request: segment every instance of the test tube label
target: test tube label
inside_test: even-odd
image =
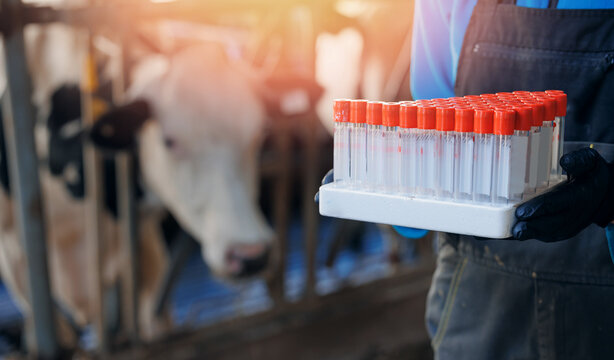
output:
[[[512,136],[512,150],[511,159],[510,182],[510,190],[511,194],[518,194],[522,193],[524,189],[525,177],[527,168],[526,165],[527,154],[529,138],[526,136]]]
[[[454,151],[455,139],[454,135],[448,135],[442,137],[441,146],[441,171],[439,175],[441,183],[441,191],[451,193],[453,193],[454,189]]]
[[[552,140],[553,128],[550,126],[543,126],[541,130],[539,150],[538,173],[538,186],[543,187],[547,185],[550,175],[551,160],[552,154]]]
[[[473,154],[474,150],[474,142],[470,139],[467,141],[463,141],[459,142],[456,146],[459,151],[460,152],[456,155],[459,159],[459,168],[456,172],[459,174],[458,179],[454,179],[458,182],[458,191],[461,193],[472,194],[472,189],[473,163],[474,158]]]
[[[529,188],[534,189],[536,188],[538,181],[538,174],[539,156],[540,138],[541,132],[532,132],[530,136],[530,146],[529,163],[528,186]]]

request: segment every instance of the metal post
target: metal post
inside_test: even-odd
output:
[[[273,251],[275,262],[275,268],[272,273],[273,277],[270,282],[271,293],[277,309],[281,309],[286,302],[285,293],[285,284],[287,253],[287,247],[289,224],[289,200],[291,177],[290,171],[291,163],[291,146],[288,120],[285,116],[275,119],[276,126],[274,128],[275,150],[278,165],[272,192],[274,195],[273,204],[273,223],[276,233],[276,240],[273,247]]]
[[[139,239],[138,232],[136,199],[134,191],[135,163],[133,154],[128,152],[118,154],[115,158],[116,164],[116,176],[118,205],[121,252],[126,263],[122,270],[122,324],[130,340],[134,343],[139,342],[138,315],[138,298],[139,250]],[[123,39],[120,35],[120,43],[121,70],[119,75],[113,81],[113,103],[118,104],[124,100],[124,90],[126,86],[127,68],[128,62]]]
[[[318,234],[318,214],[316,205],[313,200],[313,196],[317,190],[318,149],[317,140],[318,119],[314,112],[311,108],[307,115],[301,118],[303,139],[305,140],[303,176],[303,193],[302,200],[303,204],[302,215],[304,229],[303,233],[305,244],[307,271],[305,294],[308,299],[313,300],[316,295],[316,257]],[[290,11],[289,17],[293,23],[287,39],[291,45],[289,50],[291,63],[294,71],[298,75],[311,79],[315,79],[315,42],[313,8],[306,6],[298,6]]]
[[[318,229],[319,223],[317,207],[313,200],[313,195],[317,190],[318,178],[318,157],[319,151],[317,141],[317,121],[319,121],[315,114],[309,114],[305,120],[306,131],[305,132],[305,148],[304,152],[305,160],[303,194],[303,210],[304,234],[306,250],[306,260],[308,272],[307,277],[306,295],[308,299],[314,299],[316,296],[316,258],[318,238]]]
[[[35,112],[31,102],[31,80],[28,72],[26,59],[23,26],[21,22],[21,2],[17,0],[6,0],[2,10],[8,12],[13,22],[12,27],[4,37],[7,83],[7,96],[5,106],[4,124],[6,137],[11,184],[16,206],[14,210],[16,215],[19,235],[26,254],[29,298],[31,303],[33,321],[35,328],[35,344],[28,344],[30,352],[39,358],[52,358],[58,356],[59,348],[55,328],[55,317],[52,300],[47,260],[46,234],[38,169],[38,161],[35,150],[34,135]]]
[[[104,195],[103,191],[102,158],[92,143],[84,142],[84,172],[86,196],[86,232],[88,268],[87,273],[89,278],[91,309],[94,324],[98,338],[99,349],[102,353],[109,351],[109,341],[105,327],[106,316],[103,301],[104,289],[102,275],[102,265],[104,250],[104,245],[102,238],[105,233],[103,218]],[[91,126],[95,120],[95,116],[93,104],[93,92],[97,86],[96,69],[93,58],[93,47],[89,32],[84,31],[87,47],[86,61],[82,89],[82,118],[85,126]]]

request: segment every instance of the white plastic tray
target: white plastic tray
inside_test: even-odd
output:
[[[325,216],[423,229],[490,238],[506,238],[511,236],[511,229],[515,219],[514,212],[517,205],[494,206],[427,199],[412,198],[397,195],[374,193],[358,190],[347,189],[331,183],[320,187],[319,204],[320,214]]]

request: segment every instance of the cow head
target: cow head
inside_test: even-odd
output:
[[[140,157],[141,170],[145,187],[156,195],[173,214],[181,225],[201,243],[204,258],[211,268],[220,275],[234,277],[253,274],[265,266],[273,234],[256,204],[257,158],[265,115],[262,103],[246,77],[228,60],[220,47],[212,44],[185,49],[170,57],[154,56],[140,63],[135,69],[129,94],[133,101],[104,115],[91,130],[91,138],[99,147],[119,149],[135,145]]]

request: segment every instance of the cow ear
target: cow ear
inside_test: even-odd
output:
[[[102,115],[95,123],[92,127],[89,133],[89,137],[93,144],[98,147],[109,150],[123,150],[131,147],[135,144],[136,135],[142,126],[151,116],[151,112],[149,104],[144,100],[136,100],[132,102],[113,109]]]

